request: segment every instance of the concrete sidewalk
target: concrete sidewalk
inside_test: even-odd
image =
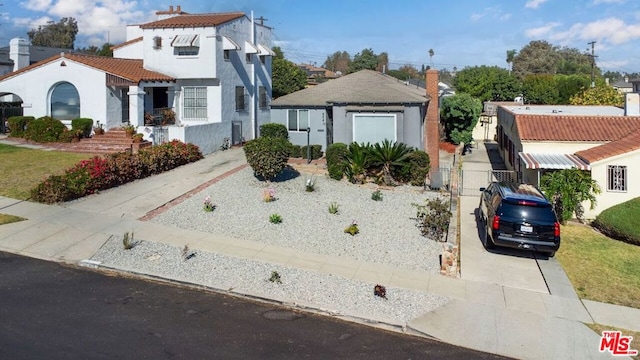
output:
[[[160,242],[178,246],[188,244],[191,249],[257,260],[365,281],[380,281],[388,285],[448,296],[453,299],[446,305],[406,323],[409,332],[428,335],[449,343],[479,350],[523,359],[590,358],[611,358],[598,352],[599,336],[582,324],[594,322],[640,332],[640,310],[577,299],[561,268],[552,260],[542,266],[543,272],[532,270],[535,259],[496,253],[481,254],[473,214],[478,198],[462,197],[459,205],[461,212],[461,278],[451,278],[434,273],[366,263],[339,257],[319,255],[225,236],[174,228],[144,221],[145,216],[162,206],[205,187],[245,165],[243,149],[233,149],[207,156],[204,160],[146,179],[62,205],[44,205],[0,197],[0,213],[27,217],[26,221],[0,226],[0,250],[53,261],[61,261],[76,264],[91,257],[111,236],[119,236],[135,228],[136,239]],[[486,262],[504,263],[500,275],[492,276]],[[481,149],[475,149],[473,156],[482,161]]]

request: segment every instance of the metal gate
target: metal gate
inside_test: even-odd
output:
[[[498,181],[521,182],[520,172],[507,170],[461,170],[459,180],[460,196],[475,196],[480,194],[479,188],[488,186],[489,182]]]
[[[16,103],[0,103],[0,133],[4,134],[8,131],[7,122],[8,118],[14,116],[23,116],[23,110],[22,106],[16,106]]]
[[[168,128],[159,126],[154,126],[153,129],[153,143],[154,145],[161,144],[165,143],[169,141]]]

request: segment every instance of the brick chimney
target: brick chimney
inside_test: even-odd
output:
[[[426,113],[424,131],[424,151],[429,155],[431,168],[430,175],[433,184],[434,176],[434,172],[439,172],[439,144],[440,138],[439,123],[440,119],[439,114],[439,89],[438,85],[439,81],[439,71],[432,69],[426,70],[426,94],[429,99]]]

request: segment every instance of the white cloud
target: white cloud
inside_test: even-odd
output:
[[[35,11],[45,11],[50,8],[53,0],[28,0],[20,3],[21,6],[30,10]]]
[[[560,23],[555,22],[551,22],[539,27],[528,29],[524,32],[527,37],[537,39],[546,37],[550,34],[552,33],[553,29],[561,25]]]
[[[508,20],[512,15],[508,13],[503,13],[503,10],[498,6],[491,7],[485,8],[482,12],[478,13],[474,13],[470,16],[470,20],[474,22],[486,17],[499,20],[504,21]]]
[[[603,4],[621,4],[626,2],[626,0],[594,0],[594,5]]]
[[[640,39],[640,25],[634,24],[627,24],[622,20],[614,17],[595,21],[590,23],[576,23],[566,30],[557,32],[550,34],[551,40],[567,44],[578,40],[587,41],[601,41],[607,44],[618,45],[635,40]]]
[[[539,6],[548,1],[549,0],[528,0],[525,5],[526,8],[537,9]]]
[[[12,18],[12,21],[13,25],[20,27],[27,27],[30,29],[34,29],[41,25],[46,25],[49,21],[53,21],[53,19],[47,16],[46,16],[35,19],[31,18]]]

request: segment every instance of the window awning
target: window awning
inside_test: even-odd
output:
[[[255,54],[259,52],[257,47],[253,44],[249,42],[245,41],[245,52],[249,54]]]
[[[259,55],[262,56],[275,56],[275,52],[273,51],[268,47],[264,45],[258,44]]]
[[[230,38],[225,36],[222,36],[223,50],[240,50],[240,46],[234,41]]]
[[[590,165],[574,154],[550,154],[524,153],[520,152],[519,156],[527,169],[565,169],[576,168],[582,170],[591,170]]]
[[[171,46],[176,47],[199,47],[199,35],[197,34],[187,34],[185,35],[179,35],[175,36],[171,43]]]

